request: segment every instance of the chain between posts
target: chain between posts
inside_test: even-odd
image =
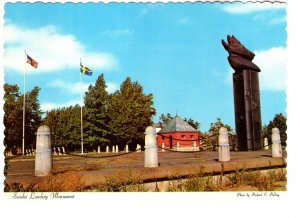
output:
[[[199,138],[199,140],[191,139],[179,139],[169,136],[168,136],[161,134],[160,135],[166,138],[168,138],[179,141],[193,141],[206,140],[212,137],[220,135],[218,133],[204,138]]]
[[[109,158],[127,155],[128,154],[134,153],[141,150],[142,149],[138,149],[134,151],[129,151],[129,152],[112,155],[100,156],[93,156],[77,154],[72,154],[68,152],[65,153],[66,155],[79,157],[86,158]],[[198,148],[202,150],[196,151],[179,151],[171,149],[166,148],[158,147],[159,149],[173,152],[184,153],[196,153],[213,150],[213,147],[219,147],[219,145],[215,145],[208,149]],[[7,157],[6,155],[5,159],[8,161],[16,158],[24,156],[22,155],[15,155],[17,156]],[[187,140],[177,139],[172,137],[161,135],[167,138],[172,138],[173,140],[182,141],[197,141],[195,140]],[[220,134],[215,134],[204,138],[200,138],[200,140],[206,140],[213,137],[217,136]],[[259,148],[253,149],[254,151],[262,149],[270,145],[265,145]],[[237,136],[229,133],[229,135],[238,138]],[[262,137],[258,139],[260,140],[265,138],[263,137]],[[249,140],[251,139],[246,139]]]
[[[132,151],[124,153],[122,153],[114,155],[98,156],[93,156],[85,155],[77,154],[65,153],[66,155],[79,157],[86,158],[109,158],[114,157],[127,155],[132,153],[136,153],[138,151],[142,149],[136,149],[136,151]]]

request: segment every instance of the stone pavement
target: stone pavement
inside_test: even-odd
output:
[[[261,151],[239,152],[231,152],[231,161],[223,163],[218,162],[218,152],[202,152],[192,153],[170,152],[159,152],[158,157],[159,167],[155,168],[144,168],[144,152],[136,153],[132,153],[122,156],[110,158],[88,158],[69,156],[68,155],[53,158],[53,173],[62,173],[68,171],[75,172],[73,173],[82,176],[86,185],[91,185],[103,182],[109,177],[113,177],[121,172],[123,176],[137,175],[146,182],[158,181],[162,181],[171,179],[175,176],[180,176],[184,177],[193,174],[202,173],[210,175],[219,175],[233,172],[240,169],[249,170],[258,170],[270,168],[281,168],[286,166],[285,158],[286,153],[283,158],[272,158],[270,150],[263,150]],[[6,180],[7,183],[18,182],[23,184],[38,183],[48,177],[41,177],[39,178],[34,176],[34,159],[30,158],[24,159],[17,158],[9,161],[10,166]],[[106,156],[103,152],[100,156]]]

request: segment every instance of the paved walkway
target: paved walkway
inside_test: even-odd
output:
[[[155,168],[144,168],[144,152],[134,153],[128,154],[123,156],[106,158],[87,158],[70,156],[66,155],[62,156],[55,156],[53,159],[53,173],[62,173],[67,171],[71,171],[83,177],[86,185],[90,185],[105,181],[107,177],[112,177],[120,172],[125,176],[129,176],[133,174],[137,174],[146,182],[167,180],[175,176],[187,176],[192,174],[196,174],[200,172],[212,175],[223,173],[229,173],[241,169],[249,170],[250,169],[261,169],[286,167],[285,158],[272,158],[269,150],[262,151],[240,152],[231,152],[231,161],[221,164],[218,160],[218,152],[202,152],[192,153],[170,152],[159,152],[159,167]],[[32,182],[37,183],[45,178],[38,178],[34,176],[34,158],[24,158],[19,157],[9,161],[10,166],[8,170],[8,175],[6,179],[7,183],[19,182],[25,185]],[[108,155],[101,152],[101,156]]]

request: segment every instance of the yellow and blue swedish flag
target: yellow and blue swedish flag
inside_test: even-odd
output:
[[[94,72],[88,68],[84,66],[80,63],[80,69],[81,73],[86,74],[84,75],[92,76],[92,72]]]

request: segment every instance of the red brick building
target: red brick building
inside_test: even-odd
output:
[[[199,132],[194,128],[186,122],[180,118],[181,117],[176,116],[165,125],[157,134],[157,143],[158,147],[162,147],[163,142],[165,146],[165,147],[171,149],[175,149],[177,145],[177,142],[179,142],[180,148],[182,150],[184,150],[184,148],[192,148],[194,143],[196,142],[196,146],[199,147],[200,143],[199,142]]]

